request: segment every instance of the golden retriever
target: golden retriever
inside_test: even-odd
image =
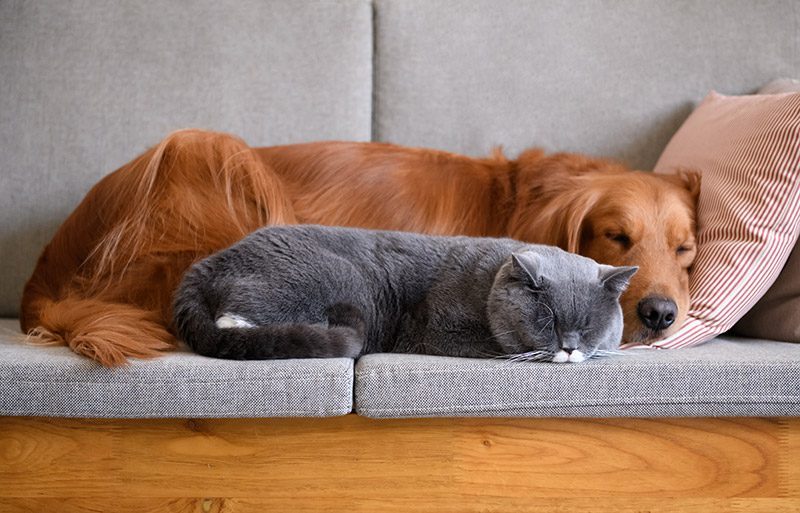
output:
[[[124,364],[128,357],[152,357],[175,346],[170,327],[172,294],[190,264],[231,244],[257,228],[268,224],[312,223],[471,236],[508,236],[526,241],[556,245],[608,264],[640,266],[622,301],[625,314],[625,341],[647,342],[670,334],[681,324],[688,307],[688,270],[695,256],[695,207],[700,178],[690,171],[668,176],[633,171],[610,161],[563,153],[546,156],[541,150],[528,150],[512,161],[498,152],[487,158],[472,158],[447,152],[377,143],[325,142],[253,149],[231,135],[187,129],[171,134],[158,145],[98,182],[46,246],[24,291],[20,327],[43,343],[65,344],[77,352],[109,366]]]

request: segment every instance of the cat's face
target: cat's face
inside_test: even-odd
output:
[[[580,362],[595,355],[599,351],[612,351],[618,348],[622,335],[624,317],[618,300],[637,268],[600,265],[589,259],[564,252],[555,248],[545,248],[541,251],[526,251],[512,255],[497,274],[488,304],[488,312],[493,334],[507,354],[530,353],[530,359],[552,361],[557,363]]]

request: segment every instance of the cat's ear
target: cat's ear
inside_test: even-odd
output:
[[[631,278],[637,272],[639,268],[635,266],[628,266],[616,267],[601,264],[599,271],[599,278],[602,285],[606,290],[618,295],[623,293],[627,288]]]
[[[527,281],[533,286],[538,288],[542,286],[543,278],[541,272],[541,263],[538,254],[531,252],[523,252],[521,253],[513,253],[511,257],[512,259],[512,272],[518,279]]]

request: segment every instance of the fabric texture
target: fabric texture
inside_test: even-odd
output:
[[[631,349],[618,356],[590,360],[581,364],[513,363],[501,360],[467,359],[412,355],[379,354],[362,357],[356,364],[355,407],[358,414],[374,418],[449,416],[609,417],[722,416],[800,416],[800,346],[786,343],[722,337],[701,346],[681,350]]]
[[[726,94],[751,94],[774,76],[800,76],[800,11],[795,0],[719,0],[599,0],[586,2],[511,0],[375,0],[375,103],[374,138],[385,141],[485,156],[495,145],[503,145],[509,156],[534,145],[553,151],[574,151],[617,158],[639,169],[651,169],[667,142],[690,113],[699,96],[714,88]]]
[[[325,139],[369,140],[371,128],[372,74],[372,12],[369,0],[296,1],[290,0],[244,0],[235,4],[206,0],[187,3],[156,0],[129,2],[98,2],[87,0],[0,1],[0,204],[4,207],[0,216],[0,316],[17,316],[22,288],[47,240],[94,183],[177,129],[195,127],[233,133],[255,146]]]
[[[776,281],[759,301],[744,316],[733,328],[734,333],[744,336],[794,342],[800,342],[800,242],[794,248]],[[794,92],[800,92],[800,81],[792,79],[779,79],[770,83],[760,90],[757,94],[778,94]]]
[[[322,417],[348,414],[352,408],[353,361],[349,359],[317,359],[244,362],[206,358],[184,350],[151,360],[134,360],[127,367],[108,369],[75,354],[65,347],[39,347],[23,343],[16,320],[0,319],[0,415],[107,418],[264,417]]]
[[[675,335],[654,344],[659,347],[680,347],[704,342],[730,329],[763,295],[777,278],[798,238],[800,231],[800,93],[780,95],[724,96],[711,92],[671,140],[658,162],[654,171],[664,173],[683,168],[700,170],[702,179],[698,208],[697,257],[690,274],[691,305],[688,319]]]

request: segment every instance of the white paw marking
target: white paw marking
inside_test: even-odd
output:
[[[233,314],[225,313],[217,319],[216,322],[216,326],[221,329],[238,328],[252,328],[256,326],[250,322],[246,319],[240,316]]]
[[[574,363],[579,363],[585,360],[586,359],[584,355],[581,351],[577,350],[573,350],[569,356],[569,360],[567,361]]]
[[[560,351],[554,355],[552,361],[555,363],[565,363],[569,361],[570,356],[566,351],[562,350]]]

